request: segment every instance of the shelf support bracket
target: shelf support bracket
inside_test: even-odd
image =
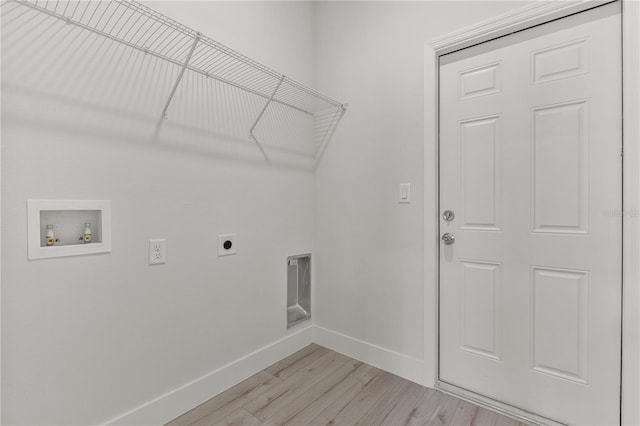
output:
[[[187,68],[194,52],[202,36],[202,34],[198,32],[196,36],[189,52],[181,69],[174,85],[164,108],[162,112],[162,119],[168,119],[167,111],[180,83]]]
[[[266,153],[255,136],[254,131],[257,125],[266,111],[271,102],[273,101],[275,96],[279,89],[285,78],[285,75],[282,75],[275,89],[265,104],[262,109],[251,128],[249,132],[249,138],[253,140],[256,144],[260,150],[267,161],[269,161],[268,157]]]
[[[321,140],[316,152],[314,164],[314,170],[316,169],[328,145],[329,140],[331,139],[336,129],[346,110],[347,106],[346,104],[342,104],[341,106],[337,108]]]

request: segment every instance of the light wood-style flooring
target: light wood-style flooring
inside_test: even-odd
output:
[[[366,425],[452,425],[459,426],[474,425],[527,426],[519,422],[434,390],[426,388],[326,348],[312,344],[253,376],[168,423],[169,426],[206,425],[300,425]]]

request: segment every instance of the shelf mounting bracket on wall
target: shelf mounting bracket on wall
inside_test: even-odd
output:
[[[257,146],[260,150],[265,158],[266,161],[269,162],[269,159],[266,153],[260,144],[254,133],[255,128],[266,111],[268,107],[273,100],[280,87],[286,76],[282,75],[275,89],[263,107],[261,111],[252,126],[249,132],[249,138],[255,142]]]
[[[197,32],[190,50],[181,69],[174,85],[168,99],[162,112],[162,119],[168,119],[167,111],[174,96],[180,83],[192,57],[195,50],[202,36],[201,32]]]
[[[328,145],[328,143],[331,139],[336,129],[339,122],[346,111],[348,105],[344,104],[339,107],[335,111],[329,118],[329,125],[323,127],[324,132],[319,132],[322,136],[318,138],[317,143],[316,154],[314,164],[314,169],[316,168],[321,160]],[[322,118],[317,120],[322,126]]]

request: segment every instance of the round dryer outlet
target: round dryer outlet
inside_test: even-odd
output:
[[[218,236],[218,256],[222,256],[233,255],[237,253],[236,234],[226,234]]]

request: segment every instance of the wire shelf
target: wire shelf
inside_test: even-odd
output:
[[[186,26],[135,1],[129,0],[89,1],[43,1],[9,0],[5,4],[17,5],[3,14],[4,25],[14,19],[18,19],[30,11],[35,11],[123,45],[172,64],[179,70],[162,111],[158,111],[163,118],[168,118],[173,100],[185,73],[189,72],[227,85],[261,99],[263,106],[247,130],[248,137],[255,142],[267,159],[256,134],[258,128],[271,109],[287,108],[313,118],[313,156],[317,166],[346,109],[346,105],[303,85],[288,77]]]

